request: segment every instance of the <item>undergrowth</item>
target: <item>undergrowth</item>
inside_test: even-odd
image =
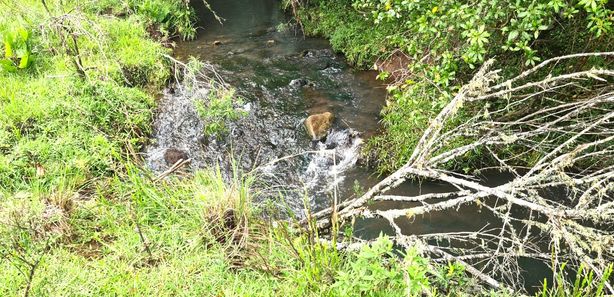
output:
[[[119,16],[123,16],[129,14],[134,14],[139,15],[146,24],[146,28],[151,29],[151,26],[155,26],[160,33],[167,37],[179,36],[183,39],[193,39],[196,35],[196,23],[197,19],[196,14],[189,4],[189,1],[175,0],[126,0],[122,1],[114,0],[103,0],[101,1],[89,1],[83,8],[91,12],[99,14],[109,14]]]
[[[87,200],[66,193],[47,196],[16,197],[0,203],[0,235],[3,240],[0,246],[0,294],[5,297],[20,294],[30,284],[32,296],[195,296],[420,296],[423,291],[442,292],[465,292],[469,290],[468,281],[461,267],[433,266],[417,251],[411,250],[399,260],[391,241],[385,237],[354,252],[340,252],[331,244],[314,241],[314,237],[298,233],[286,224],[274,226],[257,218],[259,211],[252,203],[250,188],[253,179],[238,174],[228,179],[216,170],[196,172],[191,178],[174,178],[161,181],[128,164],[126,174],[110,180]],[[448,283],[465,284],[450,287]],[[33,266],[34,275],[29,278]]]

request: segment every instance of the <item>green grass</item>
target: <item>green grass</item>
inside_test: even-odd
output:
[[[246,184],[229,184],[224,182],[219,174],[207,172],[197,173],[191,180],[177,180],[156,184],[147,179],[144,172],[132,168],[124,178],[111,181],[107,188],[98,190],[95,196],[87,200],[70,197],[73,207],[60,207],[57,201],[33,197],[28,201],[3,203],[1,215],[3,223],[2,237],[15,239],[16,233],[9,222],[19,220],[9,214],[20,211],[20,218],[40,218],[34,221],[34,230],[20,236],[24,249],[18,252],[28,258],[43,257],[33,284],[33,296],[148,296],[155,295],[172,296],[208,295],[226,292],[247,293],[271,279],[265,275],[247,272],[232,273],[223,245],[215,241],[214,225],[221,223],[213,218],[226,208],[242,209],[241,205],[249,202],[245,188]],[[11,296],[23,290],[25,280],[10,262],[4,260],[0,266],[3,283],[0,290],[1,296]],[[145,251],[145,245],[136,231],[138,225],[152,254]],[[46,216],[53,209],[58,209],[52,218]]]
[[[22,1],[19,7],[25,11],[5,11],[0,16],[1,24],[25,28],[32,33],[33,62],[29,68],[13,72],[0,72],[0,196],[6,197],[22,191],[40,195],[51,194],[59,189],[64,191],[91,190],[96,179],[110,176],[122,170],[120,161],[129,159],[131,155],[140,150],[149,132],[156,90],[163,86],[170,74],[169,67],[161,55],[169,52],[149,36],[139,15],[120,19],[92,14],[74,13],[83,22],[73,26],[85,33],[78,40],[84,66],[87,70],[87,78],[83,79],[78,76],[53,31],[42,31],[34,19],[40,22],[51,22],[38,1]],[[96,35],[97,39],[90,39],[86,34]],[[61,9],[51,5],[52,12]],[[72,8],[70,2],[63,9]]]
[[[40,259],[32,283],[32,296],[275,296],[283,295],[316,296],[398,296],[408,292],[418,296],[423,290],[435,292],[449,281],[464,283],[458,290],[476,290],[474,286],[467,286],[463,272],[450,275],[446,266],[437,271],[427,265],[427,260],[412,250],[402,262],[393,253],[392,242],[384,238],[358,252],[340,253],[326,243],[315,243],[314,238],[296,233],[284,225],[273,227],[258,219],[258,209],[253,205],[250,188],[253,178],[236,175],[229,182],[217,171],[196,172],[192,177],[155,182],[148,173],[128,165],[127,175],[108,180],[107,186],[98,188],[93,196],[85,200],[69,195],[14,197],[0,203],[0,253],[4,258],[0,263],[0,296],[20,295],[26,286],[29,266],[18,259],[33,263]],[[235,209],[235,227],[227,228],[225,221],[227,209]],[[444,275],[440,281],[428,275]],[[407,281],[405,275],[409,273],[415,280]]]

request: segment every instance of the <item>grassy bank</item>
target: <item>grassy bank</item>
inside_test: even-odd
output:
[[[340,1],[318,0],[314,1],[286,1],[290,7],[293,2],[299,19],[308,35],[317,35],[329,38],[333,47],[346,55],[349,61],[359,67],[370,68],[375,64],[381,72],[380,77],[390,81],[388,104],[383,111],[383,134],[370,140],[367,150],[383,173],[392,171],[404,164],[411,154],[419,137],[428,124],[447,103],[463,84],[467,82],[486,59],[495,58],[502,77],[511,77],[548,58],[574,53],[611,50],[611,45],[614,41],[612,4],[607,1],[558,1],[554,0],[534,1],[477,1],[471,4],[454,1],[404,1],[344,0]],[[557,65],[556,69],[545,70],[541,75],[555,75],[567,71],[587,70],[613,64],[613,61],[599,58],[589,58]],[[472,151],[465,164],[452,164],[453,169],[476,167],[489,163],[489,155]],[[526,165],[539,156],[527,154],[517,165]],[[471,107],[480,110],[482,106]],[[461,114],[458,120],[464,121]]]

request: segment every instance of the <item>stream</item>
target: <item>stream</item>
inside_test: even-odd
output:
[[[203,28],[195,41],[179,42],[174,52],[177,59],[185,61],[192,56],[212,64],[228,84],[233,87],[244,100],[245,116],[229,125],[228,135],[222,139],[204,137],[203,124],[194,107],[193,98],[184,92],[168,90],[162,98],[154,126],[154,142],[145,150],[147,166],[160,173],[170,167],[164,157],[168,150],[180,150],[192,159],[191,169],[219,166],[227,173],[234,167],[246,172],[258,172],[258,199],[270,201],[282,212],[287,209],[301,217],[306,201],[313,211],[329,207],[334,196],[343,201],[372,186],[382,179],[371,169],[361,166],[359,155],[361,145],[380,128],[380,111],[385,103],[386,91],[383,83],[375,79],[377,72],[351,69],[343,57],[332,50],[327,40],[319,38],[307,38],[284,25],[288,20],[276,0],[225,0],[211,2],[213,8],[225,21],[223,25],[215,21],[212,14],[197,0],[195,4]],[[468,231],[500,225],[500,221],[487,211],[483,211],[476,206],[464,206],[459,209],[432,213],[413,219],[404,219],[400,224],[406,234],[419,234]],[[331,111],[336,116],[331,131],[325,141],[313,147],[302,123],[310,114]],[[431,182],[407,182],[389,193],[393,195],[411,195],[450,191],[450,185]],[[392,234],[391,228],[384,219],[357,220],[354,230],[357,236],[367,239],[377,237],[381,232]],[[529,273],[524,276],[527,286],[536,286],[546,275],[548,270],[531,264],[528,268],[541,273]],[[489,183],[494,185],[504,182],[508,177],[494,174],[486,178]],[[399,207],[398,203],[380,203],[372,206],[382,209]],[[271,163],[287,156],[294,157]]]

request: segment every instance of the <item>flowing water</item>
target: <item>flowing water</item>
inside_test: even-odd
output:
[[[192,167],[204,167],[218,164],[228,168],[232,162],[244,171],[253,171],[255,167],[266,184],[262,191],[270,191],[269,198],[278,196],[279,191],[285,191],[283,202],[301,213],[305,196],[315,210],[328,206],[332,193],[336,192],[341,197],[352,195],[354,180],[366,187],[376,182],[370,172],[357,166],[360,147],[364,139],[378,128],[379,114],[385,98],[385,86],[375,79],[376,73],[369,71],[357,71],[349,67],[342,57],[333,52],[325,39],[305,38],[292,29],[278,30],[278,25],[286,23],[286,18],[274,0],[254,1],[224,1],[212,2],[214,10],[226,20],[223,25],[216,22],[211,14],[201,9],[204,29],[195,41],[179,43],[174,53],[179,60],[187,60],[191,56],[213,64],[227,83],[236,89],[246,103],[243,108],[248,115],[229,125],[229,135],[222,140],[203,136],[203,125],[193,105],[193,101],[206,96],[206,90],[176,90],[167,92],[163,98],[155,126],[155,143],[147,151],[149,166],[161,172],[169,167],[163,157],[168,149],[178,149],[187,153],[192,160]],[[314,147],[302,124],[308,115],[327,111],[334,112],[336,119],[326,140]],[[270,162],[289,155],[296,156],[277,162]]]
[[[276,0],[227,0],[223,1],[209,1],[218,15],[226,20],[220,25],[204,7],[197,7],[204,28],[196,40],[178,43],[174,56],[186,62],[190,56],[212,63],[227,83],[236,89],[246,102],[242,109],[248,114],[229,126],[229,135],[223,139],[204,137],[203,125],[194,107],[194,100],[206,96],[207,90],[178,89],[166,92],[160,103],[160,108],[155,124],[154,144],[146,149],[147,162],[153,170],[162,171],[169,167],[163,158],[169,149],[177,149],[186,153],[192,160],[191,167],[196,168],[219,165],[228,172],[233,165],[244,171],[257,171],[261,181],[259,192],[262,199],[273,199],[279,209],[289,209],[301,215],[305,199],[315,210],[329,207],[334,194],[342,200],[377,183],[381,179],[367,168],[360,166],[359,151],[365,140],[379,129],[380,112],[385,100],[385,86],[375,79],[376,72],[355,70],[348,66],[343,57],[333,52],[327,40],[316,38],[306,38],[292,29],[281,30],[287,19]],[[464,206],[459,209],[429,214],[421,218],[399,220],[406,234],[476,230],[501,224],[494,216],[474,206]],[[326,111],[334,112],[336,118],[330,134],[325,141],[314,147],[304,129],[303,122],[308,115]],[[410,195],[449,191],[451,186],[431,182],[419,183],[405,183],[389,194]],[[359,237],[368,238],[393,231],[384,220],[370,219],[357,222],[355,231]],[[543,278],[542,274],[527,274],[526,282],[535,284]],[[507,177],[492,176],[489,183],[496,184],[502,182]],[[401,205],[393,203],[373,205],[379,208],[395,208]]]

